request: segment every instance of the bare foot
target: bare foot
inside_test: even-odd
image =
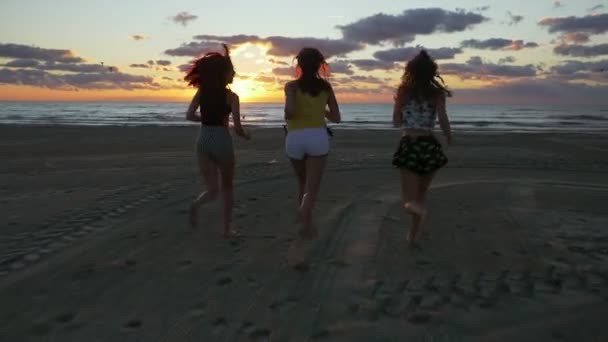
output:
[[[241,236],[240,232],[233,228],[231,228],[227,230],[224,230],[223,236],[228,239],[240,237]]]
[[[404,203],[403,207],[411,214],[416,215],[421,217],[425,215],[426,215],[426,210],[417,203],[414,201],[409,201]]]
[[[193,202],[189,210],[189,222],[192,228],[196,228],[198,223],[198,212],[197,208]]]

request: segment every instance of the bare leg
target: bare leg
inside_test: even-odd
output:
[[[306,237],[313,238],[317,235],[316,229],[313,226],[312,212],[313,212],[317,197],[320,187],[322,178],[326,163],[327,157],[325,156],[321,156],[317,157],[308,157],[306,160],[306,192],[303,197],[300,209],[303,218],[304,228],[303,232]]]
[[[200,174],[203,182],[206,186],[207,190],[202,192],[192,203],[190,208],[189,219],[192,228],[197,226],[198,211],[201,206],[217,198],[219,185],[218,182],[218,169],[216,164],[203,155],[198,160]]]
[[[410,231],[407,236],[407,240],[410,244],[413,243],[418,233],[420,218],[420,211],[422,207],[417,201],[420,179],[418,175],[406,169],[401,169],[401,186],[402,198],[404,203],[404,207],[412,217],[412,223]]]
[[[230,158],[219,163],[219,168],[221,176],[221,190],[223,197],[223,211],[224,233],[224,237],[235,237],[238,233],[232,226],[232,213],[234,201],[233,196],[233,185],[235,162],[234,158]]]
[[[306,188],[306,159],[300,160],[290,159],[292,165],[298,182],[297,205],[299,209],[302,204],[302,199],[304,195]]]
[[[420,217],[417,223],[419,231],[424,231],[427,212],[426,197],[428,190],[435,175],[435,173],[430,173],[432,174],[426,175],[421,177],[418,190],[417,201],[424,209],[425,213],[424,217]]]

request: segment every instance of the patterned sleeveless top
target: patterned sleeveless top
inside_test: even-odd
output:
[[[402,109],[403,123],[403,127],[407,129],[411,129],[432,131],[435,125],[437,114],[436,109],[431,102],[427,101],[420,102],[414,99],[407,100]]]

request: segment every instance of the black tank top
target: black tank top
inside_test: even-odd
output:
[[[200,99],[201,124],[205,126],[228,126],[228,116],[232,110],[231,105],[225,102],[226,96],[224,96],[223,101],[216,98],[210,99]]]

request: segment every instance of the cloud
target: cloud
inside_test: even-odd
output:
[[[142,89],[161,89],[152,77],[133,75],[120,72],[116,67],[100,64],[83,63],[84,59],[74,55],[70,50],[62,49],[48,49],[15,44],[0,44],[0,57],[14,59],[1,66],[5,67],[0,70],[0,84],[7,84],[24,85],[63,90],[90,89],[123,89],[127,90]]]
[[[172,64],[172,62],[168,60],[157,60],[156,63],[156,65],[163,66],[168,66]]]
[[[348,61],[344,61],[340,60],[338,61],[334,61],[329,63],[331,72],[333,74],[337,74],[354,75],[354,71],[352,70],[352,66]]]
[[[263,83],[275,83],[277,79],[273,76],[263,75],[259,75],[254,78],[255,81]]]
[[[516,62],[516,58],[512,56],[506,56],[508,57],[501,58],[499,59],[498,64],[505,64],[512,63]]]
[[[173,49],[167,49],[164,53],[171,56],[196,57],[203,55],[204,53],[216,51],[222,51],[222,47],[216,42],[211,42],[203,41],[201,42],[191,42],[186,44],[182,44],[180,47]]]
[[[364,45],[359,43],[338,39],[303,37],[293,37],[273,36],[264,38],[253,35],[240,35],[228,36],[206,35],[198,35],[194,37],[197,41],[184,44],[175,49],[170,49],[165,51],[166,54],[174,56],[198,56],[205,51],[222,51],[221,42],[234,46],[242,45],[248,43],[267,44],[271,46],[266,54],[277,57],[293,57],[304,47],[316,47],[323,53],[326,58],[334,56],[342,56],[351,52],[363,49]]]
[[[326,58],[334,56],[342,56],[352,52],[360,50],[364,48],[363,44],[339,39],[328,39],[304,37],[305,38],[295,38],[276,36],[264,38],[264,41],[271,43],[272,47],[268,52],[269,55],[284,57],[290,56],[294,56],[304,47],[314,47],[319,49]]]
[[[61,90],[88,89],[102,90],[113,89],[135,90],[138,89],[159,89],[160,86],[150,77],[132,75],[121,73],[84,73],[61,75],[49,73],[43,70],[19,69],[20,70],[0,69],[0,84],[9,84],[24,85]]]
[[[483,6],[475,8],[475,11],[483,12],[489,10],[490,8],[490,6],[486,5],[484,6]]]
[[[497,50],[518,51],[525,48],[534,48],[540,46],[536,43],[532,42],[523,43],[525,42],[522,40],[514,40],[499,38],[492,38],[484,40],[471,39],[462,41],[461,45],[462,47],[478,49]]]
[[[185,72],[189,71],[192,66],[191,64],[182,64],[178,66],[178,70],[181,72]]]
[[[277,76],[293,76],[295,75],[295,71],[294,68],[290,67],[278,67],[280,68],[276,68],[272,69],[272,73]]]
[[[196,20],[199,17],[195,15],[185,11],[183,11],[174,16],[170,17],[173,22],[181,25],[186,26],[192,21]]]
[[[17,44],[4,44],[0,43],[0,58],[30,59],[49,62],[78,63],[85,62],[82,58],[75,56],[73,52],[69,50],[59,49],[49,49]]]
[[[589,34],[579,32],[575,32],[573,33],[567,33],[560,36],[560,39],[565,42],[578,43],[585,43],[590,41],[590,39]]]
[[[350,77],[350,80],[363,83],[374,84],[383,84],[386,83],[382,80],[376,77],[372,76],[367,76],[355,75]]]
[[[559,8],[564,6],[563,5],[561,1],[557,0],[555,0],[553,3],[553,7],[555,8]]]
[[[397,63],[384,61],[373,59],[357,59],[348,61],[353,64],[358,68],[365,71],[382,70],[387,70],[394,69],[399,65],[395,64]]]
[[[30,59],[16,59],[5,64],[3,65],[7,67],[20,68],[34,68],[39,66],[40,62],[36,60]]]
[[[402,62],[410,59],[419,53],[425,47],[418,46],[412,47],[397,48],[386,50],[377,51],[372,55],[377,59],[386,62]],[[452,59],[457,54],[462,53],[462,49],[458,48],[451,48],[444,47],[436,49],[425,49],[433,58],[438,60],[447,59]]]
[[[132,40],[139,41],[146,40],[150,38],[147,36],[136,34],[137,35],[132,35],[131,38]]]
[[[289,65],[289,63],[282,61],[271,58],[267,60],[269,61],[268,62],[273,64],[282,65]]]
[[[142,68],[149,69],[150,67],[150,65],[148,64],[130,64],[130,67],[133,68]]]
[[[511,13],[513,12],[508,11],[507,14],[509,19],[507,23],[508,23],[509,26],[512,26],[521,22],[524,18],[524,17],[520,15],[515,15]]]
[[[593,13],[599,10],[601,10],[605,8],[605,6],[601,4],[597,4],[599,5],[596,5],[588,9],[588,13],[589,12]]]
[[[558,103],[565,104],[608,104],[605,94],[608,93],[608,86],[594,86],[578,83],[557,82],[551,79],[539,80],[522,79],[513,82],[486,87],[479,89],[460,89],[455,92],[455,97],[464,102],[475,103],[493,103],[534,104]]]
[[[553,33],[558,32],[572,33],[575,32],[582,32],[590,34],[602,34],[608,32],[608,14],[600,14],[596,15],[589,15],[582,17],[568,16],[570,17],[554,17],[544,18],[539,21],[539,25],[548,27],[549,32]]]
[[[564,56],[583,57],[587,57],[587,58],[605,55],[608,55],[608,44],[603,44],[587,46],[583,45],[576,45],[560,44],[554,48],[554,53]]]
[[[388,41],[399,44],[402,44],[413,41],[417,35],[426,35],[434,33],[443,32],[450,33],[463,31],[489,19],[478,13],[462,11],[450,11],[439,8],[420,8],[418,9],[409,9],[398,15],[390,15],[381,13],[373,15],[343,26],[338,26],[346,40],[376,45]]]
[[[550,70],[551,74],[562,75],[587,74],[598,73],[603,72],[608,69],[608,60],[603,60],[590,62],[586,62],[573,60],[569,60],[563,62],[560,64],[553,66]]]
[[[537,67],[530,64],[522,66],[516,65],[510,65],[487,63],[483,62],[480,56],[473,56],[464,64],[451,63],[441,64],[440,67],[440,73],[447,75],[454,75],[459,77],[462,79],[488,79],[502,77],[506,77],[510,78],[515,77],[531,77],[537,75]]]
[[[260,37],[253,35],[248,35],[240,34],[238,35],[227,36],[211,35],[198,35],[194,36],[194,39],[197,40],[210,42],[214,42],[218,44],[224,43],[228,45],[241,45],[247,43],[258,43],[264,41]]]

